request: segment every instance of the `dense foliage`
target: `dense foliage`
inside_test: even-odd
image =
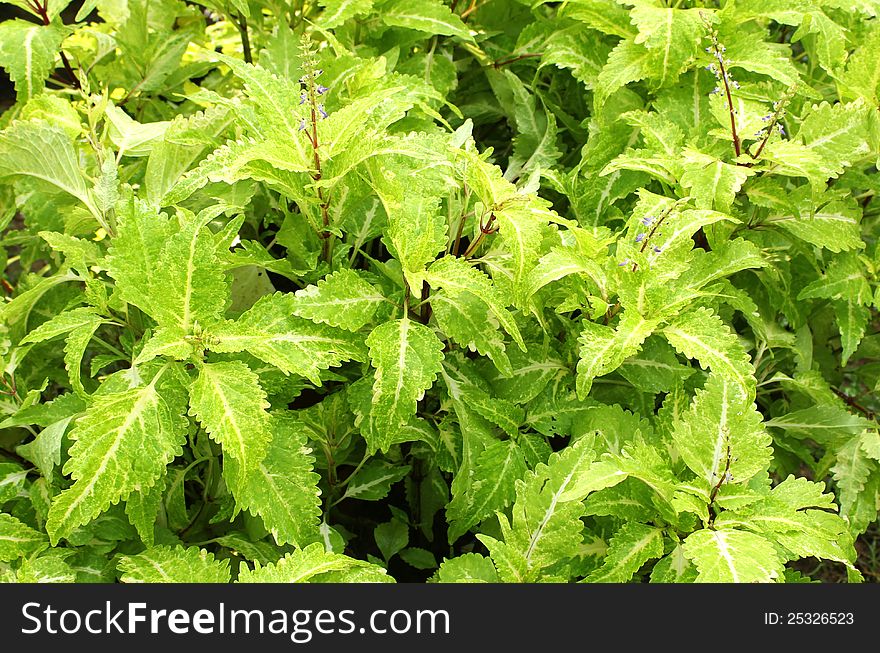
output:
[[[878,283],[880,24],[879,0],[570,0],[562,2],[499,0],[91,0],[71,9],[67,0],[10,0],[20,17],[0,23],[0,63],[15,84],[16,103],[0,117],[0,217],[5,300],[0,308],[0,574],[7,581],[584,581],[589,582],[802,581],[803,559],[822,559],[851,580],[861,580],[855,540],[877,520],[880,485]]]

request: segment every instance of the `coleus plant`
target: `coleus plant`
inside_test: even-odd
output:
[[[880,2],[732,0],[728,1],[574,0],[563,2],[400,0],[86,2],[74,12],[64,1],[14,0],[22,17],[0,24],[0,63],[15,84],[16,103],[0,117],[0,216],[4,225],[0,453],[0,571],[8,581],[171,581],[702,582],[803,581],[801,559],[825,559],[860,581],[854,540],[876,520],[880,487],[878,286]]]

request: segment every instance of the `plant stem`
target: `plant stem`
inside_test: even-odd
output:
[[[315,171],[311,174],[312,180],[319,183],[322,178],[322,164],[319,149],[320,145],[317,126],[318,122],[318,104],[314,70],[306,73],[305,80],[307,97],[309,104],[310,133],[309,137],[313,151],[313,159]],[[318,234],[322,240],[322,258],[328,265],[332,263],[332,234],[329,230],[330,223],[329,212],[329,198],[325,196],[324,189],[317,185],[316,190],[319,202],[323,230]]]
[[[248,30],[247,20],[244,16],[240,15],[232,22],[234,22],[240,34],[242,45],[244,62],[253,63],[251,48]]]
[[[719,53],[717,57],[725,90],[726,97],[729,111],[732,139],[736,157],[739,157],[741,153],[741,146],[736,127],[735,111],[733,105],[726,70],[724,66],[723,59]]]
[[[496,61],[491,64],[493,68],[498,69],[503,66],[509,65],[528,58],[532,58],[539,57],[543,56],[543,53],[526,53],[508,59],[500,60]]]
[[[50,25],[51,21],[48,15],[47,5],[40,4],[39,0],[27,0],[28,6],[39,15],[44,25]],[[77,89],[81,88],[80,83],[65,53],[61,49],[59,53],[62,63],[73,87]]]

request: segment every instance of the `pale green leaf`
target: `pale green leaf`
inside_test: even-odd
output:
[[[668,326],[663,328],[663,332],[671,344],[684,355],[698,360],[703,369],[709,368],[735,382],[748,392],[752,392],[755,384],[752,365],[746,353],[734,334],[710,309],[699,308],[675,318]]]
[[[376,371],[373,387],[372,416],[386,431],[384,441],[378,445],[380,449],[386,450],[395,432],[406,423],[416,412],[416,404],[433,384],[441,368],[443,344],[428,327],[404,317],[381,325],[372,331],[366,341],[371,362]]]
[[[235,352],[246,351],[285,373],[304,376],[317,385],[321,385],[321,371],[338,365],[347,360],[365,360],[363,336],[296,316],[300,298],[292,294],[277,293],[263,297],[235,321],[227,321],[210,329],[207,338],[207,345],[215,352]]]
[[[774,545],[764,537],[745,531],[727,528],[714,530],[699,530],[688,536],[684,543],[684,555],[694,562],[699,572],[696,582],[725,583],[775,582],[783,575],[783,567]]]
[[[68,134],[60,128],[36,121],[16,121],[0,133],[0,177],[26,177],[36,179],[71,195],[81,201],[93,215],[101,215],[95,205],[83,173],[79,157]]]
[[[683,187],[689,189],[697,207],[703,209],[716,209],[720,211],[729,211],[736,195],[750,175],[755,174],[750,168],[728,164],[714,157],[688,148],[684,153],[684,172],[680,180]]]
[[[761,425],[762,418],[743,387],[718,373],[712,373],[703,390],[698,390],[689,410],[675,425],[672,432],[673,438],[679,453],[686,464],[709,489],[728,483],[743,483],[769,466],[772,457],[771,438]]]
[[[197,216],[181,208],[177,216],[181,223],[180,229],[164,242],[155,269],[150,272],[149,292],[152,315],[161,326],[175,326],[188,333],[197,323],[203,327],[219,321],[229,296],[229,283],[220,266],[212,237],[205,225],[215,216],[212,211],[204,211]]]
[[[321,322],[351,331],[357,331],[371,321],[377,309],[386,298],[371,284],[353,270],[345,269],[329,275],[316,283],[296,292],[296,300],[292,308],[296,315],[317,322]]]
[[[424,275],[425,280],[434,288],[442,288],[448,296],[456,297],[459,293],[468,292],[486,305],[492,315],[523,351],[527,350],[512,315],[505,307],[505,303],[501,294],[486,275],[459,257],[446,256],[433,263]]]
[[[49,546],[48,538],[42,532],[35,530],[12,515],[0,512],[0,561],[7,562],[38,553]]]
[[[254,569],[240,568],[238,582],[243,583],[298,583],[393,582],[384,569],[378,566],[340,554],[325,551],[322,544],[316,543],[287,554],[276,563],[263,565],[255,561]]]
[[[77,420],[69,436],[73,444],[63,471],[74,479],[73,485],[53,499],[46,527],[53,542],[70,535],[77,527],[88,523],[113,504],[125,499],[134,491],[142,491],[151,487],[164,472],[165,466],[179,454],[185,438],[182,393],[172,385],[159,383],[166,368],[162,368],[147,385],[124,391],[96,396],[86,413]]]
[[[247,471],[237,458],[231,457],[225,461],[224,475],[230,482],[232,491],[238,505],[261,517],[264,525],[279,545],[287,544],[302,545],[317,538],[320,512],[320,492],[317,486],[320,476],[313,471],[314,460],[304,426],[291,418],[273,414],[270,424],[271,436],[266,455],[253,471]]]
[[[628,583],[645,562],[661,557],[664,552],[663,539],[663,530],[642,524],[632,522],[623,525],[612,538],[602,566],[583,580],[588,583]]]
[[[596,377],[602,376],[616,369],[628,358],[638,352],[641,345],[657,325],[657,321],[647,320],[632,310],[626,310],[616,328],[612,328],[588,321],[583,321],[583,329],[579,338],[580,347],[577,368],[577,394],[580,399],[586,398]]]
[[[408,0],[388,0],[382,4],[379,14],[384,24],[425,32],[432,35],[454,35],[466,41],[474,41],[467,27],[458,16],[452,13],[449,8],[439,0],[420,0],[414,3]]]
[[[228,583],[230,579],[229,560],[215,560],[214,555],[198,547],[188,547],[154,546],[137,555],[122,556],[117,564],[121,572],[120,580],[124,583]]]
[[[4,68],[15,85],[18,100],[23,103],[43,92],[44,83],[55,67],[55,62],[64,34],[56,25],[38,25],[28,21],[17,19],[4,21],[0,26],[0,67]]]
[[[242,475],[256,474],[272,439],[269,414],[266,410],[269,406],[256,374],[241,361],[230,361],[201,364],[197,378],[190,387],[190,413],[196,417],[211,437],[223,447],[224,454],[235,460]]]

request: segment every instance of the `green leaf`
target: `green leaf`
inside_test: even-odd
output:
[[[38,433],[32,442],[16,447],[16,452],[32,462],[37,466],[44,478],[51,479],[54,467],[61,466],[62,439],[73,418],[72,414],[52,423]]]
[[[835,317],[841,337],[841,364],[844,366],[857,349],[865,334],[872,313],[867,307],[850,300],[833,302]]]
[[[379,7],[379,14],[383,22],[388,25],[421,31],[433,35],[452,35],[472,43],[473,39],[467,27],[458,16],[454,14],[439,0],[420,0],[414,3],[407,0],[388,0]]]
[[[387,450],[395,431],[407,423],[416,412],[416,404],[433,384],[441,368],[443,344],[428,327],[404,317],[381,325],[373,330],[366,341],[371,362],[376,371],[373,387],[372,413],[373,419],[387,429],[385,436],[377,445],[380,450]]]
[[[471,351],[475,351],[490,358],[497,368],[506,375],[512,375],[513,371],[506,350],[504,335],[501,328],[484,299],[468,291],[464,291],[452,294],[442,291],[432,293],[430,300],[434,315],[440,329],[448,338]]]
[[[491,314],[524,352],[527,349],[513,317],[505,307],[505,303],[500,293],[486,275],[460,258],[452,256],[446,256],[433,263],[424,275],[425,280],[434,288],[442,288],[448,296],[455,297],[460,293],[467,292],[485,304]]]
[[[880,95],[880,62],[876,56],[877,49],[880,45],[880,29],[875,25],[857,45],[855,51],[848,59],[846,63],[846,70],[839,76],[839,84],[843,89],[842,93],[851,98],[859,97],[865,100],[868,104],[876,106]]]
[[[737,193],[748,178],[755,173],[751,168],[728,164],[710,155],[704,154],[695,150],[687,149],[684,153],[684,172],[680,179],[682,186],[690,190],[697,207],[703,209],[716,209],[723,212],[729,211]]]
[[[125,511],[130,523],[136,528],[141,539],[146,546],[151,547],[155,542],[155,526],[157,522],[160,509],[163,501],[167,483],[167,475],[162,477],[148,490],[140,492],[134,492],[126,499]]]
[[[698,390],[689,410],[675,425],[672,434],[679,453],[686,464],[709,489],[724,483],[744,483],[769,466],[772,456],[770,435],[761,427],[762,417],[742,386],[717,373],[712,373],[703,390]]]
[[[849,514],[859,499],[859,495],[863,492],[869,477],[876,468],[876,464],[862,447],[862,436],[857,436],[852,438],[836,450],[836,461],[831,471],[839,489],[839,498],[841,509],[845,514]]]
[[[623,39],[611,52],[606,63],[598,77],[594,91],[595,95],[594,100],[596,107],[601,107],[613,93],[631,82],[640,81],[650,74],[649,66],[651,58],[649,51],[642,45],[636,43],[630,39]]]
[[[838,103],[832,105],[826,102],[814,107],[804,120],[798,133],[798,137],[809,150],[817,155],[824,161],[838,169],[850,167],[857,159],[870,153],[871,145],[864,135],[868,132],[873,109],[861,100],[846,104]]]
[[[81,363],[87,347],[94,334],[102,322],[92,322],[76,328],[69,334],[64,349],[65,353],[64,360],[72,388],[76,392],[80,394],[86,394],[81,379]]]
[[[392,485],[406,477],[412,467],[408,465],[396,465],[382,460],[374,459],[365,464],[346,484],[345,491],[340,501],[348,498],[371,501],[377,501],[386,497],[390,491]]]
[[[523,476],[527,469],[523,453],[514,440],[492,442],[481,452],[475,456],[472,469],[467,470],[469,478],[464,492],[456,494],[446,508],[446,516],[449,523],[449,541],[453,542],[475,525],[495,513],[508,507],[516,499],[515,484]]]
[[[700,46],[700,41],[694,36],[705,31],[699,10],[656,7],[639,3],[630,11],[631,22],[636,25],[638,32],[633,43],[644,45],[648,52],[646,64],[652,78],[661,86],[674,83],[678,80],[680,73],[687,69],[695,58]]]
[[[861,216],[859,208],[848,202],[838,201],[831,201],[819,207],[807,206],[801,215],[771,215],[768,220],[772,225],[777,225],[793,235],[811,244],[836,252],[863,248],[864,244],[861,238],[859,221]]]
[[[51,318],[29,333],[22,339],[21,344],[42,342],[85,326],[100,325],[106,321],[98,315],[92,307],[81,307],[60,313]]]
[[[264,565],[255,561],[253,571],[241,566],[239,573],[238,583],[309,583],[322,582],[328,583],[363,582],[394,582],[381,567],[343,555],[325,551],[321,543],[314,543],[286,555],[276,563]]]
[[[214,555],[198,547],[166,546],[154,546],[139,554],[131,556],[122,556],[117,564],[121,572],[120,580],[124,583],[228,583],[230,579],[229,560],[215,560]]]
[[[319,324],[294,315],[298,312],[300,298],[292,294],[275,293],[263,297],[235,321],[228,321],[210,328],[206,335],[206,343],[211,350],[222,353],[246,351],[267,363],[276,367],[286,374],[296,374],[307,378],[316,385],[321,385],[321,371],[338,365],[347,360],[362,360],[366,358],[363,343],[363,336],[327,325]]]
[[[589,31],[583,30],[581,26],[577,25],[553,32],[548,37],[541,56],[541,67],[548,65],[554,65],[558,68],[570,70],[573,77],[584,84],[588,90],[593,89],[599,74],[607,58],[609,47]]]
[[[411,289],[421,290],[424,268],[436,258],[437,254],[445,248],[447,240],[447,226],[446,221],[439,212],[439,204],[436,199],[413,195],[393,204],[387,198],[383,198],[389,218],[389,227],[387,233],[394,256],[399,260]]]
[[[197,216],[187,210],[179,209],[178,219],[181,223],[180,229],[165,241],[157,262],[157,268],[151,272],[149,288],[151,314],[161,326],[177,326],[187,334],[198,324],[203,327],[217,322],[222,314],[229,296],[229,283],[222,271],[212,237],[205,227],[215,214],[210,210],[204,211]]]
[[[320,492],[317,486],[320,476],[313,471],[314,460],[304,426],[291,418],[273,414],[270,424],[271,436],[266,455],[253,471],[247,471],[244,464],[233,456],[225,461],[224,476],[231,481],[231,489],[238,505],[261,517],[265,526],[278,545],[291,544],[301,546],[317,538],[320,512]]]
[[[318,322],[352,331],[356,331],[372,321],[377,309],[385,299],[379,291],[354,271],[345,269],[329,275],[316,283],[296,292],[296,301],[293,306],[293,310],[296,315]]]
[[[664,552],[664,538],[662,529],[632,522],[623,525],[615,534],[611,540],[603,565],[585,578],[583,582],[594,583],[622,583],[629,582],[633,576],[642,566],[647,561],[661,557]]]
[[[804,86],[797,69],[791,61],[791,55],[790,46],[782,43],[770,43],[764,40],[764,33],[757,33],[742,29],[735,37],[726,41],[725,61],[729,70],[740,68],[747,71],[767,76],[780,82],[786,87]]]
[[[684,543],[684,555],[696,565],[698,572],[697,582],[726,583],[774,582],[782,576],[783,568],[774,545],[766,539],[753,533],[729,528],[712,530],[699,530],[688,536]]]
[[[386,562],[407,546],[409,540],[409,536],[408,532],[409,528],[407,524],[396,519],[393,519],[388,522],[382,523],[376,526],[374,530],[374,538],[379,549]]]
[[[259,379],[244,362],[236,361],[201,364],[197,378],[190,387],[190,414],[196,417],[211,437],[223,447],[224,454],[234,459],[241,476],[258,473],[272,439],[266,395],[259,383]],[[232,477],[242,482],[242,477]]]
[[[150,279],[159,266],[164,244],[171,234],[172,225],[168,217],[128,192],[116,205],[117,233],[111,244],[104,262],[110,276],[116,281],[115,290],[124,301],[138,307],[147,314],[152,315],[154,298],[150,291]]]
[[[46,527],[53,544],[70,535],[77,527],[88,523],[112,505],[127,498],[132,492],[147,489],[157,481],[173,458],[181,453],[181,447],[185,440],[183,396],[181,391],[169,383],[159,384],[167,368],[163,366],[147,385],[119,392],[105,394],[95,397],[87,412],[77,420],[69,436],[72,443],[63,471],[74,479],[73,485],[55,497],[50,509]]]
[[[615,329],[585,320],[579,340],[580,346],[577,368],[577,397],[582,400],[586,398],[596,377],[604,375],[616,369],[628,358],[638,352],[641,345],[657,325],[659,321],[649,321],[631,310],[626,310]]]
[[[55,62],[64,34],[56,25],[37,25],[31,22],[17,19],[0,23],[0,67],[5,68],[15,85],[18,101],[22,103],[43,92],[44,83],[55,67]]]
[[[517,499],[514,505],[512,523],[499,513],[503,542],[487,535],[478,535],[478,539],[486,545],[502,582],[527,582],[536,578],[540,570],[576,555],[582,539],[580,517],[585,509],[576,496],[568,501],[565,497],[576,481],[589,467],[593,458],[593,452],[585,438],[552,455],[548,464],[540,464],[516,484]]]
[[[38,553],[49,547],[48,538],[41,532],[33,529],[15,517],[5,513],[0,513],[0,561],[7,562]]]
[[[663,333],[675,348],[689,358],[697,359],[703,369],[709,368],[739,384],[749,395],[753,390],[755,383],[752,364],[736,337],[717,315],[707,308],[699,308],[673,319],[669,325],[663,328]]]
[[[373,0],[319,0],[319,4],[323,9],[321,16],[321,26],[327,28],[331,28],[340,25],[350,18],[369,13],[373,5]]]
[[[442,583],[498,583],[498,575],[490,559],[479,554],[469,553],[443,561],[436,574],[436,581]]]
[[[797,437],[808,437],[820,443],[832,441],[836,438],[846,434],[854,435],[873,425],[871,421],[859,416],[851,414],[841,405],[834,405],[824,404],[790,412],[770,419],[765,422],[765,426],[783,429],[790,435]]]
[[[36,121],[16,121],[0,133],[0,177],[25,177],[34,179],[49,185],[70,195],[81,201],[93,215],[101,216],[95,205],[88,185],[83,175],[79,157],[69,136],[60,128]]]

